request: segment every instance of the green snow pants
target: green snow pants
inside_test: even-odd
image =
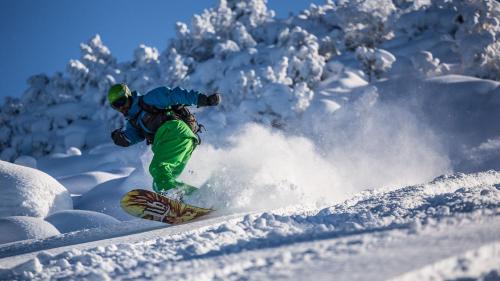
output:
[[[166,191],[173,188],[179,188],[185,190],[187,195],[196,190],[196,188],[183,183],[176,180],[178,176],[182,173],[190,157],[198,142],[198,138],[191,130],[186,123],[180,120],[172,120],[164,123],[157,131],[155,135],[152,150],[154,155],[149,167],[149,171],[153,178],[153,188],[155,192],[159,192]]]

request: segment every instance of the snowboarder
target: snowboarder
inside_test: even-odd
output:
[[[199,143],[199,138],[197,134],[200,129],[194,117],[184,106],[195,105],[199,107],[206,106],[217,106],[221,100],[221,96],[216,93],[208,96],[193,90],[189,91],[178,87],[172,89],[167,87],[158,87],[141,96],[135,91],[131,91],[125,83],[113,85],[108,92],[108,101],[112,108],[122,113],[127,121],[125,129],[121,128],[113,131],[111,137],[116,145],[126,147],[137,143],[146,140],[148,144],[152,144],[153,158],[149,167],[149,171],[153,178],[153,191],[181,201],[184,195],[188,195],[198,189],[178,181],[176,179],[182,172],[191,156],[192,152]]]

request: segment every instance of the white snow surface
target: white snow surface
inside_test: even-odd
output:
[[[85,229],[98,228],[98,227],[103,228],[111,227],[120,223],[117,219],[102,213],[82,210],[65,210],[54,213],[49,216],[45,218],[45,220],[55,226],[59,232],[64,233]]]
[[[324,281],[334,276],[341,280],[380,280],[397,277],[403,274],[423,274],[428,271],[424,266],[436,263],[442,275],[450,269],[443,260],[477,249],[483,251],[490,258],[499,259],[494,249],[481,250],[497,243],[500,221],[497,216],[500,199],[500,172],[489,171],[470,175],[460,174],[440,177],[426,184],[405,187],[390,191],[365,191],[341,203],[325,208],[307,208],[296,206],[268,211],[210,218],[189,224],[173,227],[139,225],[148,232],[77,245],[71,245],[75,240],[81,242],[93,235],[100,238],[131,233],[131,228],[139,232],[138,224],[130,222],[129,228],[115,226],[106,235],[99,229],[83,231],[32,242],[21,242],[0,247],[1,263],[12,267],[1,272],[4,279],[90,278],[113,279],[142,278],[188,280],[211,279],[301,279],[306,276],[314,276]],[[466,274],[495,274],[497,263],[489,262]],[[423,266],[422,273],[412,271]]]
[[[3,244],[17,241],[21,240],[32,239],[41,239],[49,237],[60,234],[60,232],[51,224],[46,222],[42,219],[33,217],[23,216],[12,216],[10,217],[4,217],[0,218],[0,243]]]
[[[0,161],[0,186],[2,195],[2,199],[0,203],[0,217],[19,216],[45,217],[50,214],[59,210],[73,209],[73,202],[68,191],[56,180],[47,174],[39,170],[10,163],[4,161]]]
[[[4,244],[0,244],[0,280],[128,280],[133,279],[184,280],[500,280],[500,122],[500,44],[500,4],[495,0],[403,1],[378,0],[362,1],[327,1],[284,19],[277,19],[264,0],[235,1],[223,0],[217,6],[193,17],[191,25],[176,23],[177,35],[163,51],[141,44],[134,53],[131,61],[118,62],[98,35],[81,44],[82,57],[69,62],[65,73],[30,76],[29,87],[20,99],[8,98],[0,109],[0,159],[17,163],[0,162],[0,230]],[[192,204],[217,210],[201,220],[175,226],[138,219],[123,212],[118,200],[130,189],[151,187],[148,165],[153,155],[145,143],[122,149],[109,141],[109,132],[123,125],[123,119],[106,104],[106,91],[112,83],[124,82],[143,93],[159,85],[176,86],[223,94],[223,102],[218,108],[192,108],[200,122],[208,128],[180,179],[201,189],[186,200]]]

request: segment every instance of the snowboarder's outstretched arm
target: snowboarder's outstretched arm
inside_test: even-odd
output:
[[[144,95],[144,102],[150,105],[152,105],[158,108],[167,108],[171,106],[178,105],[197,105],[199,96],[203,93],[193,90],[186,90],[182,88],[178,87],[172,89],[167,87],[159,87],[150,91]]]
[[[148,104],[162,109],[167,108],[171,106],[178,105],[184,105],[188,106],[192,105],[203,106],[214,106],[220,103],[220,94],[215,94],[207,96],[198,91],[192,90],[188,90],[178,87],[172,89],[167,87],[159,87],[150,91],[144,95],[144,102]]]

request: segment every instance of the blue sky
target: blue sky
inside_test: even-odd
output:
[[[2,41],[0,45],[0,104],[6,96],[20,96],[27,88],[26,80],[29,76],[40,73],[51,75],[57,71],[65,71],[66,65],[70,59],[78,59],[80,55],[79,43],[86,41],[96,34],[100,34],[105,45],[109,47],[113,55],[120,61],[126,61],[132,58],[133,50],[141,43],[158,48],[161,51],[165,49],[168,39],[174,37],[174,25],[178,20],[189,24],[193,14],[201,13],[205,9],[216,6],[217,0],[185,0],[179,1],[165,0],[27,0],[0,0],[0,37]],[[310,3],[324,3],[324,0],[268,0],[268,7],[276,11],[277,17],[282,18],[308,7]]]

